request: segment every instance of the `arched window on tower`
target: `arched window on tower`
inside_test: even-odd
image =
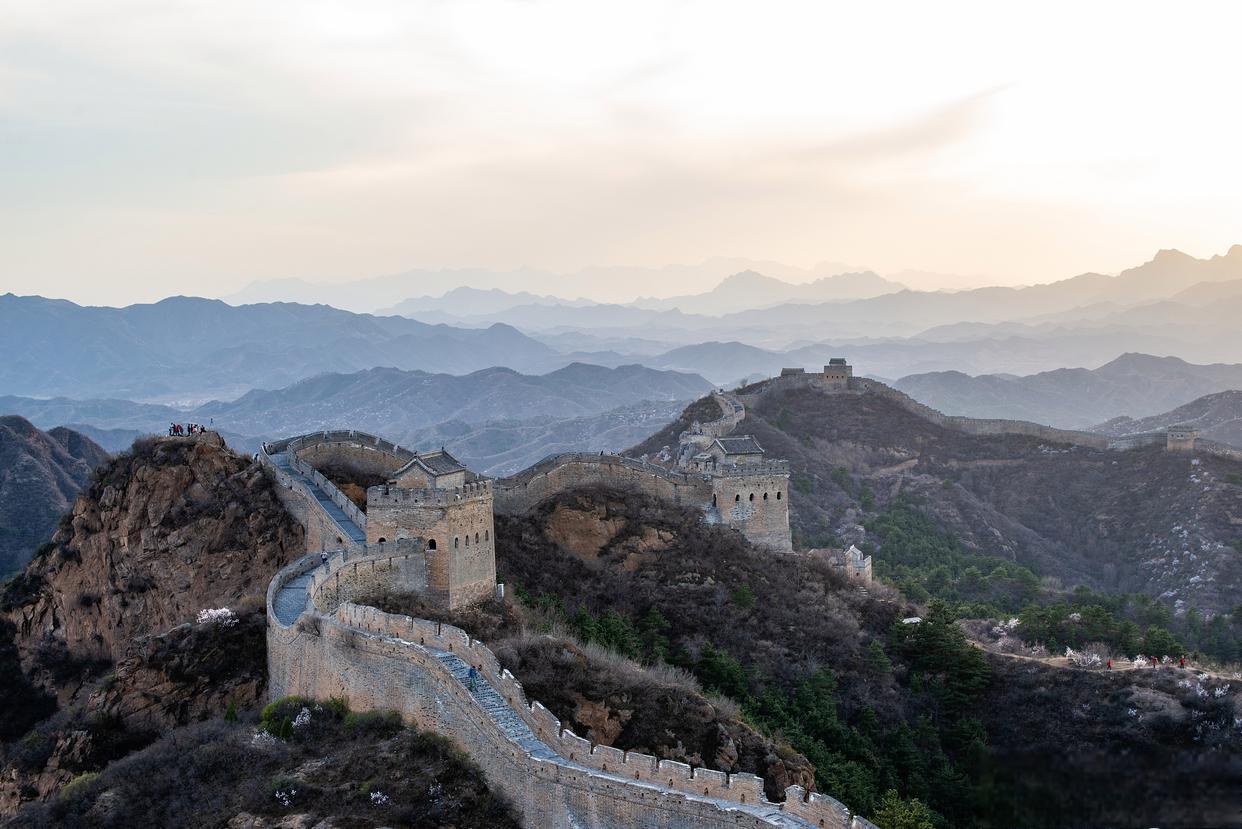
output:
[[[476,545],[479,543],[480,537],[478,532],[476,532],[474,538]]]
[[[713,493],[712,503],[713,507],[717,507],[717,495]]]
[[[465,538],[465,547],[469,548],[470,540],[470,536],[468,532]]]
[[[735,497],[735,502],[740,502],[740,494],[736,494]]]
[[[490,531],[485,529],[484,534],[484,538],[485,542],[490,540]]]
[[[437,550],[437,541],[433,538],[428,541],[427,548],[429,550]]]
[[[382,544],[386,542],[386,538],[385,537],[381,537],[379,538],[378,539],[378,543]]]
[[[782,500],[782,495],[780,491],[777,491],[776,496],[776,500]]]
[[[454,548],[456,549],[460,547],[460,538],[458,537],[454,537]]]
[[[763,500],[766,501],[768,500],[769,495],[766,491],[763,495]]]
[[[753,502],[755,500],[755,496],[754,493],[750,493],[749,497],[749,501]]]

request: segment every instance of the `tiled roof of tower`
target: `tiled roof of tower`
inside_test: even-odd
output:
[[[447,474],[466,469],[467,468],[444,449],[427,453],[419,453],[417,459],[426,469],[434,474],[439,475]]]
[[[719,445],[726,455],[764,454],[764,450],[753,436],[745,435],[746,436],[717,438],[715,443]]]
[[[445,475],[468,469],[445,450],[440,450],[417,454],[394,474],[398,476],[413,467],[418,467],[433,476]]]

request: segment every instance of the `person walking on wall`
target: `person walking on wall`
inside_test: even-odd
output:
[[[473,665],[468,670],[469,689],[472,693],[476,692],[478,675],[477,670]]]
[[[329,557],[327,551],[322,551],[320,556],[321,560],[321,564],[326,568],[328,564]]]

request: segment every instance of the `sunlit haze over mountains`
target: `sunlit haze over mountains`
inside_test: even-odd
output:
[[[1077,3],[836,3],[572,2],[144,3],[13,0],[0,19],[0,290],[116,306],[180,293],[232,298],[252,283],[286,279],[339,283],[418,270],[473,269],[493,274],[490,283],[466,273],[409,285],[410,297],[471,285],[612,301],[707,291],[733,271],[710,264],[721,257],[794,283],[867,268],[908,287],[929,290],[1050,282],[1087,271],[1115,273],[1172,247],[1201,258],[1227,251],[1242,225],[1242,125],[1236,107],[1237,4]]]

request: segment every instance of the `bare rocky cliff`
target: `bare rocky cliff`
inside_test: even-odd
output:
[[[121,660],[135,636],[164,631],[193,619],[200,609],[231,605],[247,595],[262,595],[272,574],[304,550],[300,527],[284,512],[260,466],[229,451],[217,437],[192,440],[153,439],[136,443],[132,452],[118,457],[74,503],[70,517],[57,529],[50,546],[8,588],[5,598],[6,613],[15,626],[15,641],[27,664],[39,650],[55,649],[74,661]]]

